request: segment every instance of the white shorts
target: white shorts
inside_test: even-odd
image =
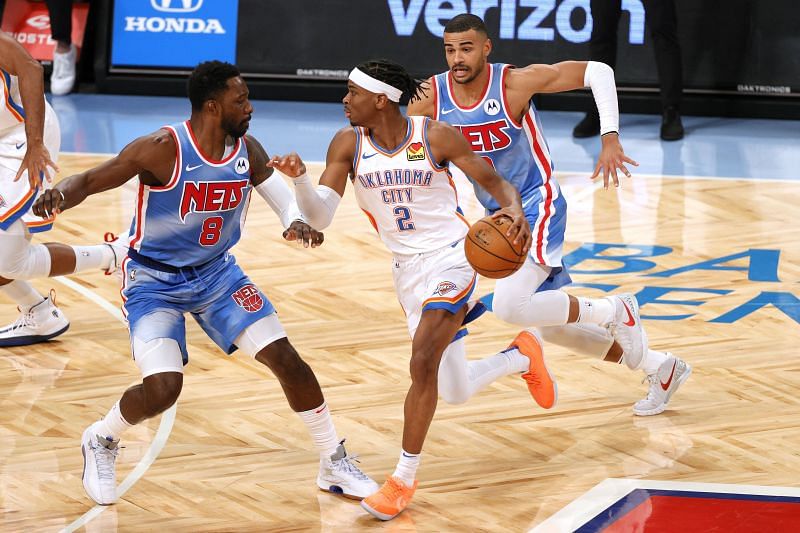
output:
[[[16,126],[0,133],[0,230],[5,230],[18,219],[22,219],[31,233],[46,231],[52,227],[53,218],[43,219],[32,214],[31,207],[39,193],[30,189],[26,171],[17,182],[13,181],[27,151],[27,140],[23,122]],[[45,112],[44,143],[50,154],[51,159],[56,163],[60,148],[60,129],[57,117],[51,106],[45,101]],[[43,179],[43,189],[50,188],[51,184]]]
[[[452,245],[435,251],[411,255],[395,254],[393,258],[393,278],[398,299],[406,316],[408,328],[412,339],[421,319],[423,311],[430,309],[445,309],[454,314],[467,304],[476,286],[476,273],[466,260],[463,238]],[[466,330],[462,329],[457,338],[466,334]]]

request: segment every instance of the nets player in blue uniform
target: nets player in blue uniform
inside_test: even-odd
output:
[[[647,334],[641,326],[638,303],[633,295],[625,294],[599,299],[576,297],[558,289],[572,282],[562,263],[567,204],[553,175],[554,167],[536,110],[531,100],[534,94],[562,92],[587,87],[591,88],[600,116],[602,148],[592,179],[602,174],[605,188],[612,182],[619,187],[618,170],[630,178],[626,165],[638,164],[625,155],[618,136],[619,116],[613,70],[604,63],[568,61],[552,65],[534,64],[520,68],[487,61],[492,48],[484,22],[475,15],[461,14],[449,21],[444,29],[444,49],[449,70],[431,78],[427,96],[409,104],[408,115],[425,115],[457,126],[477,152],[519,190],[531,228],[533,240],[529,258],[518,272],[497,282],[493,302],[494,313],[506,322],[527,327],[537,327],[545,340],[613,362],[624,361],[630,369],[643,369],[650,384],[647,397],[634,405],[634,413],[643,416],[661,413],[674,392],[690,375],[691,367],[672,354],[648,349]],[[476,196],[490,214],[498,209],[497,204],[479,185],[473,182]]]
[[[175,403],[183,387],[183,366],[188,362],[184,315],[189,312],[209,336],[228,355],[238,348],[271,369],[283,388],[290,406],[304,420],[321,455],[318,487],[361,499],[379,488],[351,462],[339,440],[316,377],[289,342],[270,301],[242,271],[229,251],[237,242],[252,188],[263,197],[282,220],[285,238],[303,240],[306,246],[318,246],[324,238],[301,220],[292,193],[284,181],[265,165],[269,158],[260,143],[246,133],[253,110],[246,85],[235,65],[214,61],[199,64],[188,80],[188,92],[192,107],[191,119],[136,139],[112,159],[95,168],[65,179],[35,202],[34,211],[39,216],[62,212],[80,203],[89,195],[117,187],[139,175],[138,201],[131,228],[128,257],[123,261],[123,308],[129,324],[133,357],[143,376],[143,382],[128,389],[103,419],[89,426],[83,434],[84,488],[95,502],[108,505],[116,500],[115,461],[120,437],[133,425],[155,416]]]

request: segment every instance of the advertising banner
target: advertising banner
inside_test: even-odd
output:
[[[116,0],[113,5],[111,66],[178,68],[191,68],[201,61],[213,59],[236,62],[238,6],[238,0]]]
[[[3,12],[2,31],[12,34],[36,60],[51,62],[56,43],[51,37],[51,30],[49,14],[45,2],[30,2],[26,0],[7,0]],[[89,7],[86,3],[74,3],[72,11],[72,31],[71,40],[76,48],[79,59],[84,36]]]
[[[441,37],[447,20],[460,13],[469,12],[484,18],[495,49],[489,60],[519,65],[589,59],[589,44],[593,23],[589,0],[282,0],[119,0],[115,1],[111,69],[126,66],[157,67],[188,70],[199,61],[214,58],[234,61],[247,76],[266,79],[344,79],[354,65],[370,58],[388,58],[403,64],[412,74],[423,78],[446,69]],[[794,28],[798,18],[797,0],[724,0],[675,0],[686,91],[800,97],[800,34]],[[645,22],[643,0],[621,0],[622,16],[619,23],[616,77],[619,87],[631,89],[658,87],[658,80],[651,36]]]

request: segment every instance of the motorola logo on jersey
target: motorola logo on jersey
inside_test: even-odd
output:
[[[155,10],[165,12],[176,12],[185,13],[197,11],[202,7],[203,0],[151,0],[151,5]]]
[[[185,223],[186,216],[191,212],[197,213],[222,212],[236,209],[244,199],[250,180],[240,180],[238,181],[219,181],[203,182],[185,181],[183,190],[180,209],[180,220]]]
[[[236,173],[240,174],[244,174],[248,172],[250,167],[249,166],[249,161],[246,157],[241,157],[237,159],[237,160],[234,166]]]
[[[500,150],[507,147],[511,144],[511,137],[504,131],[510,127],[507,120],[503,119],[492,122],[472,125],[455,125],[462,133],[469,143],[472,149],[477,152],[490,152]]]
[[[485,113],[491,116],[497,115],[500,111],[501,107],[499,102],[495,99],[488,99],[484,104],[483,108]]]
[[[445,24],[453,17],[461,13],[471,13],[486,20],[491,38],[510,40],[556,41],[556,33],[561,39],[574,43],[589,42],[593,24],[589,0],[443,0],[387,0],[392,20],[397,36],[412,36],[421,20],[432,35],[442,38]],[[630,23],[627,37],[630,44],[644,44],[644,8],[641,0],[622,0],[621,9],[628,12]]]

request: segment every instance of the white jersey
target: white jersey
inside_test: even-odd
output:
[[[44,179],[41,188],[37,191],[31,190],[27,177],[27,172],[23,173],[20,180],[14,181],[17,172],[27,151],[27,141],[25,129],[25,111],[22,106],[17,78],[0,68],[0,88],[3,100],[0,104],[0,230],[5,231],[20,218],[31,232],[47,231],[52,226],[53,218],[43,219],[32,214],[30,208],[41,190],[49,188],[52,184]],[[58,120],[52,108],[45,99],[44,136],[44,145],[48,150],[53,161],[57,161],[60,144],[60,130]]]
[[[17,77],[11,75],[0,68],[0,86],[2,86],[2,92],[3,102],[0,108],[0,137],[4,136],[8,131],[24,122],[24,112],[21,103]]]
[[[405,140],[392,151],[379,146],[366,129],[354,126],[357,138],[352,178],[358,203],[389,250],[396,254],[417,254],[444,248],[465,237],[469,226],[458,205],[456,189],[448,168],[432,160],[427,135],[429,117],[407,117],[407,134]]]

